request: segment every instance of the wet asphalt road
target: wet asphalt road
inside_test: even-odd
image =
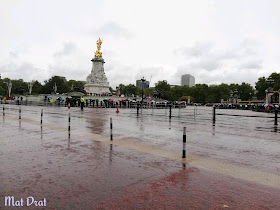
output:
[[[169,110],[159,109],[143,109],[137,118],[136,109],[120,109],[120,113],[116,114],[115,109],[95,108],[86,108],[82,113],[79,108],[51,107],[42,107],[22,106],[22,120],[18,119],[19,113],[17,105],[5,105],[5,118],[0,112],[0,133],[1,137],[0,158],[0,209],[5,207],[4,196],[13,196],[17,199],[26,198],[31,195],[38,200],[47,198],[47,209],[82,209],[141,208],[214,209],[280,209],[280,126],[274,126],[273,114],[252,112],[248,110],[216,110],[217,114],[215,125],[212,120],[212,107],[197,107],[196,112],[193,107],[172,110],[172,119],[169,118]],[[182,161],[182,135],[184,125],[187,130],[187,159]],[[113,120],[113,130],[114,140],[110,143],[110,116]],[[68,136],[68,113],[71,113],[71,132]],[[39,116],[43,108],[43,124],[41,129]],[[30,207],[22,207],[28,209],[37,208],[34,205]]]

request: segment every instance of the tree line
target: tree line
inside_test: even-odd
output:
[[[187,101],[189,95],[191,98],[191,100],[197,103],[217,103],[221,102],[221,99],[227,100],[230,95],[239,97],[242,101],[246,101],[254,99],[264,100],[266,96],[266,92],[265,91],[268,87],[272,87],[274,91],[279,90],[280,88],[280,73],[276,73],[276,72],[267,77],[260,77],[256,83],[255,88],[250,84],[243,82],[240,84],[233,83],[228,85],[223,83],[219,85],[196,84],[196,85],[192,87],[186,86],[179,86],[171,87],[165,80],[157,82],[154,88],[148,88],[143,91],[145,96],[155,97],[167,100],[172,101],[182,100]],[[141,89],[132,84],[126,85],[120,84],[118,88],[119,94],[132,95],[130,94],[139,95],[143,94]]]
[[[256,83],[255,88],[248,83],[237,84],[233,83],[228,85],[223,83],[219,85],[196,84],[194,87],[184,86],[179,86],[171,87],[165,80],[157,82],[154,88],[148,88],[143,90],[143,94],[147,97],[154,97],[171,101],[182,100],[187,100],[188,95],[195,103],[218,103],[222,99],[226,100],[231,95],[235,95],[243,101],[250,100],[254,98],[262,101],[265,97],[265,91],[268,87],[272,87],[275,91],[280,89],[280,73],[275,72],[268,77],[260,77]],[[56,84],[58,93],[68,93],[74,86],[84,90],[84,82],[82,81],[71,80],[67,81],[64,77],[54,76],[49,79],[44,81],[44,85],[37,81],[33,81],[32,92],[33,95],[40,94],[49,94],[54,92],[54,87]],[[4,79],[0,80],[0,96],[8,95],[8,91],[7,84],[11,81],[12,83],[12,95],[19,94],[28,94],[29,90],[28,86],[28,82],[23,81],[22,79],[14,80],[10,80],[8,77]],[[116,90],[110,89],[111,92],[117,92],[121,94],[127,95],[142,96],[142,89],[133,84],[125,85],[120,83]]]
[[[38,81],[37,80],[32,82],[32,95],[45,94],[50,94],[54,92],[54,86],[58,86],[56,92],[59,93],[66,93],[70,91],[72,87],[78,87],[82,89],[84,89],[84,82],[80,81],[72,80],[67,81],[62,77],[56,76],[54,76],[44,81],[44,84],[42,84]],[[11,81],[12,85],[11,95],[22,95],[29,94],[29,82],[26,82],[21,79],[16,80],[12,80],[8,78],[6,78],[0,80],[0,95],[3,96],[7,96],[8,94],[8,85]]]
[[[182,86],[178,86],[172,87],[165,81],[159,81],[154,88],[148,88],[143,90],[143,94],[147,97],[154,97],[163,99],[171,101],[187,101],[189,95],[191,98],[191,100],[197,103],[218,103],[223,99],[227,100],[231,93],[236,94],[243,100],[248,100],[253,97],[254,91],[253,87],[249,84],[244,82],[240,85],[238,84],[234,84],[226,85],[228,84],[214,85],[198,84],[192,87],[186,86],[188,85]],[[130,95],[131,94],[138,95],[142,95],[142,89],[138,88],[131,84],[126,86],[119,84],[119,90],[120,94]]]

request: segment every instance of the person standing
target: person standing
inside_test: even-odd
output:
[[[85,102],[85,98],[84,100],[83,95],[80,100],[81,104],[81,110],[83,110],[84,104]]]

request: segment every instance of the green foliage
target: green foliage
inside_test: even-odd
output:
[[[1,86],[0,91],[0,95],[5,96],[3,95],[7,95],[7,86],[4,82],[4,80],[0,80],[0,88]],[[6,77],[5,79],[7,79]]]
[[[280,88],[280,72],[279,74],[275,72],[276,73],[272,73],[269,77],[270,78],[273,80],[272,86],[274,90],[279,90]]]
[[[23,95],[27,93],[28,91],[28,83],[23,81],[24,80],[21,79],[17,80],[11,80],[12,84],[12,88],[11,93],[16,94]]]
[[[243,83],[239,86],[238,91],[240,95],[241,100],[249,100],[254,93],[254,89],[253,88],[250,84],[243,82],[241,82]]]
[[[32,93],[31,94],[37,95],[41,93],[42,93],[42,89],[43,87],[41,83],[36,80],[33,84],[32,89]]]
[[[141,95],[142,93],[142,89],[139,88],[132,84],[130,84],[128,85],[123,87],[122,90],[121,94],[130,95],[132,94],[137,95]]]
[[[4,96],[6,94],[5,90],[1,85],[0,87],[0,96]]]
[[[280,73],[273,72],[268,78],[262,77],[258,78],[258,82],[257,80],[255,87],[257,91],[257,95],[256,93],[258,99],[264,99],[266,97],[266,93],[265,90],[270,87],[271,87],[275,90],[279,90],[280,88]]]
[[[194,102],[201,103],[206,103],[206,98],[208,94],[207,95],[208,91],[208,86],[205,84],[198,84],[191,88],[193,89],[192,91],[192,95],[194,99]]]
[[[171,88],[169,84],[165,81],[164,80],[162,81],[158,81],[158,84],[157,82],[155,87],[156,97],[165,99],[170,100],[174,97],[172,94]]]
[[[119,84],[118,88],[117,86],[117,91],[118,89],[120,94],[129,95],[142,95],[142,89],[137,87],[134,84],[130,84],[126,86],[123,84]]]
[[[260,77],[256,83],[256,86],[255,87],[257,91],[258,91],[256,95],[258,99],[262,100],[263,99],[267,96],[266,95],[265,91],[269,86],[268,82],[267,84],[266,82],[266,78],[264,77]]]
[[[120,94],[124,94],[124,90],[123,92],[125,85],[124,84],[120,84],[118,85],[120,86],[116,87],[117,91],[119,91]]]
[[[187,96],[183,96],[178,99],[180,101],[184,101],[188,102],[188,98],[190,97]]]
[[[232,83],[231,85],[226,84],[214,85],[198,84],[193,87],[186,86],[176,86],[172,89],[166,81],[157,81],[155,88],[148,88],[143,90],[145,96],[154,96],[158,98],[169,100],[187,100],[187,96],[191,96],[192,101],[196,103],[217,103],[221,101],[221,99],[227,100],[231,93],[236,94],[243,100],[250,100],[254,95],[254,89],[250,84],[243,82],[241,85]],[[55,91],[53,88],[56,82],[58,93],[65,93],[69,92],[72,86],[84,88],[84,82],[73,80],[66,81],[62,78],[58,76],[54,76],[46,80],[44,85],[37,81],[33,82],[32,94],[39,94],[44,93],[49,94]],[[280,73],[272,73],[268,78],[260,77],[256,83],[257,97],[259,99],[265,99],[265,90],[269,87],[273,87],[275,91],[280,89]],[[21,78],[17,80],[12,80],[12,94],[24,94],[28,93],[28,83],[23,81]],[[130,95],[142,95],[142,89],[132,84],[127,85],[121,84],[117,89],[121,94]],[[11,80],[6,78],[0,81],[0,95],[8,95],[7,83]],[[270,85],[268,81],[270,79],[274,80]],[[111,87],[110,92],[114,91]]]
[[[58,76],[54,76],[49,79],[50,80],[45,81],[45,86],[44,84],[42,92],[46,94],[50,94],[50,93],[54,92],[54,87],[56,83],[57,89],[57,93],[66,93],[70,91],[70,88],[67,83],[64,79]]]
[[[152,97],[153,96],[155,92],[155,88],[148,88],[144,90],[144,95],[147,96]]]
[[[79,88],[84,89],[84,82],[80,81],[72,80],[67,81],[66,83],[69,89],[70,88],[71,90],[72,86],[75,87],[81,87]]]

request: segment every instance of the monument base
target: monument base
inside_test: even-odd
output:
[[[109,86],[98,84],[87,84],[84,86],[84,90],[88,93],[93,93],[97,94],[110,93]]]

